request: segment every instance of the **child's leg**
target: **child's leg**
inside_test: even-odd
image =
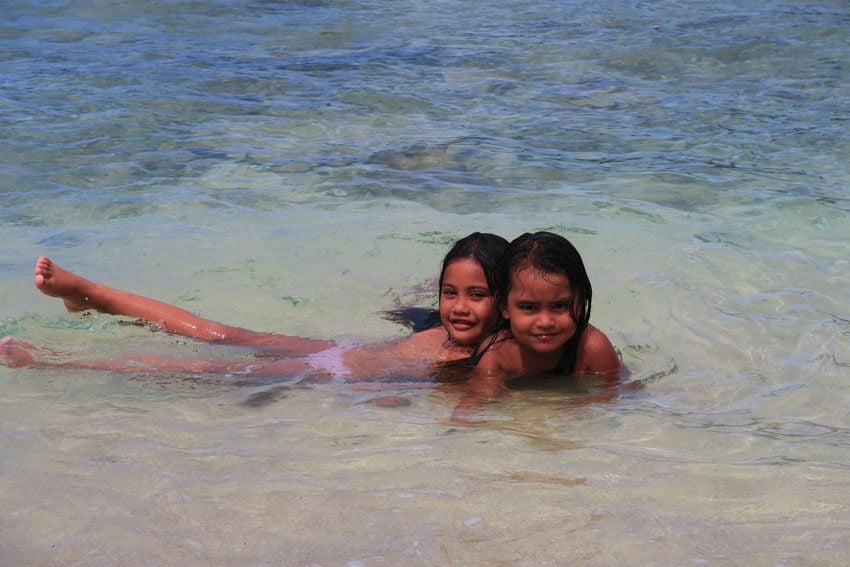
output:
[[[238,345],[262,347],[293,355],[306,354],[327,348],[332,342],[268,333],[261,333],[220,323],[199,317],[183,309],[149,298],[114,289],[104,285],[95,283],[61,268],[46,257],[40,257],[35,264],[35,286],[48,296],[61,298],[69,311],[92,309],[113,315],[136,317],[153,323],[168,331],[203,340]]]
[[[303,375],[311,370],[309,364],[301,357],[277,359],[259,359],[255,361],[234,361],[210,358],[197,359],[181,357],[147,356],[131,356],[120,359],[75,359],[67,360],[69,354],[47,349],[9,337],[0,338],[0,363],[10,368],[35,367],[73,368],[110,371],[118,373],[135,373],[152,372],[184,375],[188,374],[227,375],[235,378],[242,377],[247,380],[265,377],[290,377]]]
[[[35,348],[33,345],[16,340],[11,337],[5,337],[0,340],[0,360],[6,367],[15,368],[25,366],[35,365],[36,361],[31,351]]]

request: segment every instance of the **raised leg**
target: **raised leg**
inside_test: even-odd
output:
[[[315,352],[328,347],[331,343],[327,341],[269,333],[264,333],[227,325],[197,316],[181,308],[152,299],[112,288],[93,282],[60,267],[48,258],[43,256],[37,260],[35,267],[35,285],[44,294],[62,299],[67,309],[74,311],[92,309],[109,314],[139,318],[150,322],[167,331],[206,341],[256,347],[284,354],[299,355]]]

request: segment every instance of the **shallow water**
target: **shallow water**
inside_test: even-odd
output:
[[[451,391],[402,387],[380,392],[344,386],[304,387],[285,380],[246,385],[235,379],[0,368],[0,563],[19,565],[148,564],[485,565],[844,565],[850,558],[850,418],[850,335],[848,57],[850,14],[843,2],[506,2],[496,6],[463,2],[70,2],[13,1],[0,25],[0,240],[0,333],[83,357],[123,358],[141,352],[238,358],[243,353],[120,324],[116,317],[71,314],[32,287],[32,263],[42,253],[95,280],[172,302],[214,319],[252,328],[309,336],[385,340],[406,332],[376,315],[385,308],[433,299],[426,290],[452,240],[476,229],[511,236],[543,228],[564,234],[580,248],[594,284],[593,322],[611,336],[632,373],[617,396],[606,396],[592,385],[521,389],[484,409],[486,424],[462,427],[447,422],[455,399]],[[378,394],[402,395],[411,405],[391,409],[364,403]]]

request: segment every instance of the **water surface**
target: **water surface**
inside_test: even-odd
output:
[[[344,386],[306,388],[287,381],[246,385],[231,380],[0,367],[0,558],[4,564],[535,565],[843,565],[850,557],[850,419],[850,337],[848,57],[850,15],[844,2],[501,2],[175,2],[19,1],[4,7],[0,49],[0,333],[83,357],[121,358],[141,353],[237,357],[245,354],[121,324],[116,317],[71,314],[32,287],[32,262],[43,253],[95,280],[164,300],[215,319],[250,328],[319,337],[386,341],[407,332],[376,314],[397,304],[432,302],[428,288],[451,241],[476,229],[513,237],[528,230],[549,229],[569,237],[582,252],[594,285],[593,322],[611,337],[632,373],[613,398],[586,384],[520,389],[484,409],[485,425],[462,427],[446,422],[455,399],[450,391],[399,387],[381,393],[402,395],[411,405],[392,409],[364,403],[377,393]]]

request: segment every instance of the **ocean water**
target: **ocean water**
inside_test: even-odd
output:
[[[129,325],[114,316],[73,314],[32,286],[32,265],[42,253],[96,281],[162,299],[211,318],[250,328],[316,337],[387,341],[407,332],[378,315],[397,304],[430,304],[440,259],[454,239],[478,229],[513,237],[530,230],[549,229],[571,238],[582,253],[594,285],[593,322],[609,335],[630,371],[619,393],[603,396],[590,384],[520,389],[484,408],[485,424],[464,427],[448,422],[455,399],[450,391],[397,386],[379,393],[404,396],[408,407],[369,405],[376,392],[345,385],[305,388],[288,382],[236,383],[229,379],[0,367],[0,565],[845,565],[850,559],[850,76],[850,6],[845,2],[792,0],[601,2],[332,1],[10,0],[0,29],[0,334],[80,357],[122,358],[140,353],[235,358],[243,353]]]

